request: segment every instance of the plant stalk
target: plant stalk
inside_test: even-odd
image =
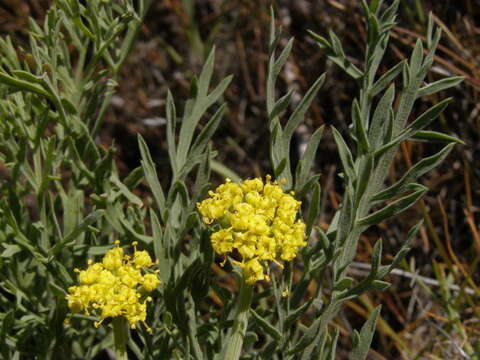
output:
[[[114,344],[115,348],[116,360],[128,360],[127,350],[126,345],[128,341],[128,332],[126,320],[124,317],[114,317],[112,322],[114,335]]]
[[[248,318],[253,292],[253,285],[246,284],[243,277],[242,277],[238,302],[233,326],[226,340],[226,348],[224,348],[224,355],[221,359],[230,360],[237,360],[240,358],[243,342],[248,324]]]

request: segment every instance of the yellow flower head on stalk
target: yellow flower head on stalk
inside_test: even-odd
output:
[[[67,297],[68,305],[74,313],[82,312],[88,315],[92,312],[100,317],[100,321],[93,323],[97,328],[105,318],[123,316],[128,320],[131,328],[136,328],[137,322],[146,322],[146,303],[152,300],[147,294],[156,289],[159,285],[158,272],[144,274],[144,270],[155,265],[147,251],[137,251],[137,242],[133,242],[134,252],[133,257],[125,255],[117,240],[114,247],[105,254],[101,262],[95,263],[89,259],[87,269],[83,270],[74,269],[78,274],[80,285],[69,288]]]
[[[215,221],[221,225],[221,229],[211,235],[212,246],[216,252],[225,256],[236,249],[243,259],[239,264],[242,268],[247,283],[251,284],[260,280],[268,280],[268,276],[264,272],[265,261],[270,260],[276,262],[280,260],[290,261],[295,258],[299,247],[306,245],[305,236],[305,224],[300,220],[296,219],[301,202],[294,199],[294,193],[285,193],[276,181],[272,182],[268,175],[264,183],[261,178],[249,179],[240,184],[232,182],[228,179],[214,191],[209,191],[209,197],[196,205],[206,224],[211,224]]]

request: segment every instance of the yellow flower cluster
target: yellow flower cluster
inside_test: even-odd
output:
[[[302,203],[293,197],[294,193],[286,194],[277,182],[272,182],[268,175],[264,184],[261,178],[249,179],[240,184],[233,183],[228,179],[214,191],[209,192],[209,198],[196,205],[206,225],[216,221],[221,225],[221,229],[211,235],[212,246],[217,253],[226,255],[236,249],[243,259],[239,264],[242,268],[247,283],[251,284],[260,280],[268,280],[268,276],[264,274],[263,261],[270,260],[276,262],[280,259],[289,261],[295,258],[299,247],[306,245],[305,236],[305,224],[300,220],[296,220],[297,213]]]
[[[84,312],[87,316],[91,310],[102,319],[94,324],[97,328],[105,318],[123,316],[128,320],[131,328],[135,328],[138,321],[145,323],[146,315],[146,303],[152,299],[146,294],[156,289],[160,282],[157,275],[158,271],[147,274],[142,274],[142,270],[155,265],[147,251],[138,251],[136,247],[137,242],[133,242],[134,250],[133,258],[125,254],[117,239],[114,248],[108,251],[103,258],[102,262],[94,263],[90,259],[88,268],[84,270],[74,269],[78,274],[80,285],[68,288],[69,295],[67,295],[68,305],[73,313]]]

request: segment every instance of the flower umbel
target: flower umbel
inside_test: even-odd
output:
[[[123,249],[119,247],[119,241],[117,240],[114,248],[106,253],[101,262],[95,263],[89,259],[87,270],[74,269],[78,274],[80,285],[69,288],[67,297],[68,305],[73,313],[82,312],[89,315],[91,311],[100,317],[100,321],[93,323],[97,328],[105,318],[122,316],[127,319],[131,328],[135,328],[138,321],[145,323],[146,315],[146,303],[152,299],[146,294],[156,289],[160,282],[157,275],[158,271],[144,275],[141,271],[155,264],[146,251],[140,251],[136,250],[137,242],[133,242],[134,250],[133,259],[124,253]]]
[[[275,261],[281,260],[289,261],[295,258],[299,247],[306,245],[305,236],[305,224],[300,220],[296,220],[296,216],[301,203],[293,197],[294,193],[285,194],[279,184],[271,181],[271,177],[267,176],[264,184],[261,178],[250,179],[238,184],[228,179],[214,191],[209,192],[209,198],[197,204],[197,208],[203,217],[203,221],[207,224],[211,224],[215,221],[220,224],[222,228],[211,235],[212,246],[217,253],[227,255],[236,249],[243,259],[239,264],[242,268],[247,283],[252,284],[257,281],[269,278],[264,272],[263,263],[268,260]]]

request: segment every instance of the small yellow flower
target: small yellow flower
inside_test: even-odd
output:
[[[196,205],[206,224],[212,224],[215,220],[222,228],[211,235],[212,248],[219,254],[227,255],[236,249],[242,257],[242,261],[238,264],[242,267],[247,284],[251,284],[260,280],[269,280],[264,271],[264,262],[270,260],[278,263],[278,260],[290,261],[296,257],[299,247],[306,245],[305,236],[305,224],[300,220],[296,220],[297,214],[302,202],[295,200],[293,192],[289,194],[285,193],[277,182],[272,182],[271,177],[267,176],[265,182],[258,178],[245,180],[242,184],[233,183],[228,179],[214,191],[209,191],[209,197]]]
[[[89,260],[87,270],[74,269],[78,274],[80,285],[69,288],[67,297],[68,305],[74,313],[82,312],[88,315],[91,311],[101,319],[93,324],[97,327],[107,318],[122,316],[126,318],[131,328],[135,328],[138,322],[146,322],[146,302],[151,301],[151,297],[145,297],[145,293],[154,291],[159,286],[158,272],[143,275],[141,271],[154,265],[153,261],[146,251],[137,251],[137,242],[133,243],[134,248],[133,261],[130,256],[124,255],[123,249],[119,247],[119,241],[115,241],[116,246],[107,252],[101,262],[95,263]]]
[[[114,270],[120,268],[122,265],[124,254],[123,249],[117,246],[106,253],[102,261],[104,267],[109,270]]]
[[[254,259],[244,262],[242,267],[243,269],[245,278],[247,283],[254,283],[255,281],[268,280],[269,280],[268,276],[264,274],[264,270],[258,259],[254,258]]]
[[[143,285],[144,289],[148,292],[155,290],[160,283],[157,274],[146,274],[144,277]]]

